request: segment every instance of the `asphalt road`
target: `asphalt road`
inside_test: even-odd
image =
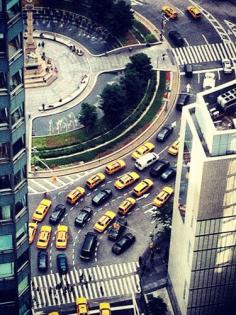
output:
[[[70,268],[77,266],[84,268],[96,265],[104,265],[112,263],[117,263],[129,261],[137,261],[139,257],[147,247],[149,242],[149,235],[152,231],[154,227],[154,222],[152,218],[150,209],[153,208],[152,201],[155,196],[165,185],[169,185],[173,187],[174,183],[173,180],[167,183],[163,183],[158,179],[154,179],[154,187],[146,198],[138,198],[137,204],[133,211],[128,215],[128,221],[127,232],[129,231],[136,235],[136,242],[129,250],[120,256],[116,256],[111,253],[111,248],[112,242],[107,239],[106,232],[102,234],[98,234],[99,242],[97,253],[97,259],[90,262],[85,262],[79,259],[79,250],[82,244],[85,235],[88,231],[92,231],[94,223],[108,210],[117,211],[118,207],[122,200],[129,196],[132,196],[132,190],[135,184],[121,191],[116,190],[113,184],[117,177],[128,171],[135,170],[133,161],[130,156],[125,159],[127,165],[125,169],[118,173],[113,175],[107,175],[106,182],[97,188],[91,191],[86,189],[86,195],[76,206],[72,207],[65,203],[66,197],[71,190],[78,185],[85,187],[86,176],[65,191],[52,192],[51,196],[53,200],[53,205],[43,222],[39,224],[39,227],[44,224],[48,224],[48,219],[52,210],[56,204],[62,203],[66,205],[67,213],[62,222],[69,227],[69,241],[68,246],[65,252],[68,258]],[[94,214],[90,222],[87,223],[85,227],[81,229],[74,226],[74,220],[78,213],[84,206],[90,206],[94,209]],[[91,200],[100,188],[111,188],[113,192],[113,197],[106,204],[101,207],[92,207]],[[166,143],[162,144],[156,144],[155,152],[160,153],[160,158],[168,159],[174,167],[176,163],[176,158],[169,155],[166,150],[169,144],[175,141],[178,135],[178,125]],[[60,251],[55,248],[55,235],[56,227],[53,227],[53,231],[48,250],[50,257],[51,264],[50,271],[57,272],[55,258]],[[30,218],[42,196],[30,197]],[[38,233],[34,242],[31,246],[31,259],[35,261],[38,251],[35,245]],[[140,180],[146,178],[150,178],[148,169],[140,172]],[[34,276],[38,274],[36,263],[32,263],[32,275]],[[104,171],[104,167],[97,171]]]

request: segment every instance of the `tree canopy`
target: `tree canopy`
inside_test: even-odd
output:
[[[100,107],[103,111],[105,115],[105,119],[108,124],[111,124],[119,122],[122,118],[124,111],[126,101],[126,97],[125,92],[119,84],[114,84],[110,85],[107,85],[104,89],[101,95],[102,101]]]
[[[91,105],[87,103],[83,103],[81,107],[80,115],[79,119],[80,123],[84,125],[86,129],[90,130],[96,125],[97,119],[97,112],[95,106]]]
[[[167,311],[167,306],[163,299],[160,297],[153,297],[151,301],[150,299],[149,306],[149,308],[151,312],[151,314],[156,315],[156,314],[161,315],[165,315]]]

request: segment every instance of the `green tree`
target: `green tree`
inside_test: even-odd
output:
[[[157,41],[156,37],[152,34],[147,34],[146,37],[146,42],[149,43],[153,43]]]
[[[101,24],[106,26],[114,4],[113,5],[113,0],[91,0],[91,10],[90,15],[91,13],[91,19]]]
[[[141,98],[143,95],[145,89],[146,83],[144,79],[140,77],[140,75],[135,68],[128,68],[126,69],[125,70],[125,74],[123,78],[121,80],[121,85],[123,85],[126,92],[127,100],[127,104],[132,105],[137,104],[137,103]]]
[[[111,10],[110,15],[107,15],[107,27],[113,35],[117,36],[125,34],[132,26],[133,22],[133,14],[131,10],[131,6],[127,4],[123,1],[118,1],[118,2],[114,4],[111,8]]]
[[[107,85],[104,89],[101,95],[102,100],[101,103],[100,108],[103,110],[105,117],[104,117],[106,122],[111,125],[115,124],[121,121],[124,112],[126,101],[126,97],[125,92],[119,84],[113,84],[111,85]]]
[[[163,299],[160,297],[153,297],[151,301],[149,303],[149,309],[151,313],[151,314],[156,315],[165,315],[167,311],[167,306]]]
[[[97,120],[97,112],[95,106],[91,105],[87,103],[83,103],[81,107],[81,110],[79,119],[80,123],[84,125],[87,130],[89,130],[93,129],[96,124]]]
[[[152,69],[151,60],[147,55],[143,53],[139,53],[130,57],[131,63],[127,64],[126,68],[131,68],[135,69],[139,74],[140,72],[140,77],[147,81],[148,80],[152,77]]]

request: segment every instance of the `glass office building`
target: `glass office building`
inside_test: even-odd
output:
[[[171,283],[182,315],[212,315],[235,314],[236,288],[235,278],[236,274],[236,113],[236,80],[218,87],[198,94],[196,100],[196,104],[190,105],[183,109],[180,134],[181,140],[181,146],[178,158],[173,215],[171,240],[168,271]]]
[[[27,171],[26,167],[27,163],[26,144],[25,97],[23,73],[24,58],[23,45],[23,24],[21,2],[20,0],[0,0],[0,315],[31,314],[30,271],[28,233],[27,229],[28,223],[27,188]]]

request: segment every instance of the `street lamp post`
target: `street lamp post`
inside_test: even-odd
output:
[[[46,162],[45,162],[40,158],[38,157],[40,156],[35,155],[39,152],[38,151],[36,147],[33,147],[32,149],[34,160],[34,161],[38,160],[40,162],[50,171],[52,176],[51,178],[52,182],[58,181],[57,180],[57,179],[56,175],[55,175],[53,170],[48,166]]]
[[[160,39],[161,43],[163,40],[164,29],[167,21],[169,21],[169,19],[164,15],[166,14],[162,12],[161,17],[161,26]]]

